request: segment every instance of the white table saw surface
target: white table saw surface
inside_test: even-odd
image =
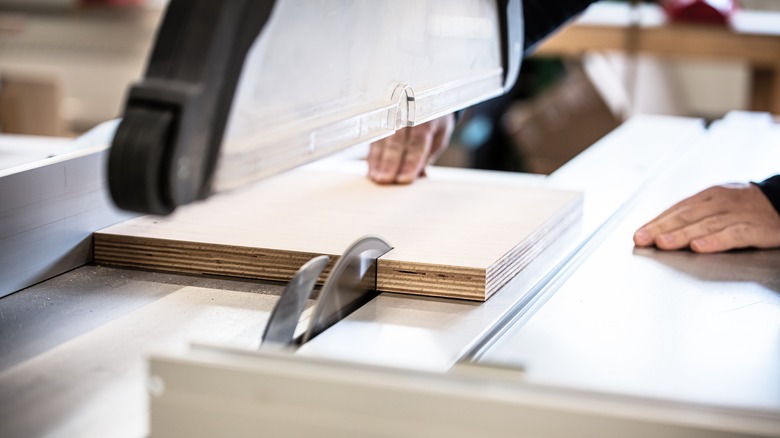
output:
[[[671,166],[637,200],[636,204],[555,294],[540,302],[534,315],[518,321],[496,343],[481,353],[479,363],[523,368],[525,381],[542,384],[749,410],[780,418],[780,250],[733,252],[700,256],[688,251],[665,252],[647,248],[634,248],[631,238],[637,228],[681,198],[718,183],[757,181],[780,171],[780,125],[768,126],[754,119],[734,118],[712,128],[705,141],[685,153],[689,156]]]

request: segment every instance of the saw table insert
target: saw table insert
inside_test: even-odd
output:
[[[94,233],[95,263],[159,270],[287,281],[300,266],[314,256],[322,254],[336,258],[356,237],[371,234],[383,237],[394,248],[379,259],[377,283],[380,291],[483,300],[488,298],[515,275],[566,228],[580,218],[581,198],[580,193],[536,187],[486,182],[473,177],[475,171],[462,170],[462,181],[424,179],[410,186],[379,186],[369,181],[364,175],[303,167],[241,190],[213,197],[209,202],[186,207],[167,217],[146,216],[130,220]],[[320,281],[330,272],[329,265]]]

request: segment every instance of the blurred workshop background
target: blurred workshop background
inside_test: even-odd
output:
[[[740,0],[738,9],[722,23],[671,23],[665,8],[654,2],[600,2],[540,46],[532,57],[526,60],[517,86],[508,95],[465,112],[452,145],[439,164],[542,173],[551,172],[634,114],[661,114],[703,117],[712,121],[735,109],[780,112],[780,0]],[[141,75],[154,32],[165,5],[165,0],[0,0],[0,133],[72,137],[119,115],[127,85]],[[710,4],[731,4],[725,0],[710,0]]]

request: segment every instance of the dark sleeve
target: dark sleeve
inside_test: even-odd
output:
[[[780,213],[780,175],[776,175],[756,184],[759,187],[778,213]]]
[[[527,53],[544,38],[553,32],[559,27],[571,18],[582,11],[596,0],[523,0],[524,27],[524,52]]]

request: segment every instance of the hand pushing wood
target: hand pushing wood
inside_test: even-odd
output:
[[[711,187],[676,204],[636,231],[634,241],[637,246],[654,246],[664,250],[672,250],[688,248],[698,253],[710,253],[742,248],[769,248],[780,247],[780,215],[759,188],[753,184],[736,183]]]
[[[420,125],[400,130],[391,136],[371,144],[368,160],[369,168],[369,178],[373,181],[380,184],[408,184],[425,174],[425,166],[435,160],[446,148],[450,140],[455,123],[453,113]]]

